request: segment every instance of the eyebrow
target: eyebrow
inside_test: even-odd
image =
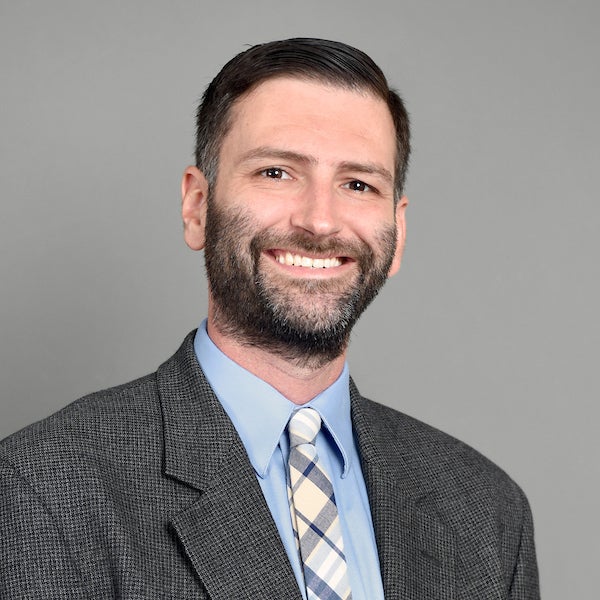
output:
[[[300,162],[306,164],[315,165],[318,163],[317,159],[311,156],[291,151],[268,146],[260,146],[247,152],[241,157],[239,162],[241,163],[257,159],[270,158],[286,160],[290,160],[296,162]]]
[[[288,160],[313,166],[318,164],[318,160],[315,157],[288,150],[267,146],[260,146],[249,151],[242,155],[239,162],[242,163],[258,159],[271,158],[275,159]],[[384,167],[376,163],[366,163],[350,161],[344,161],[337,167],[341,170],[376,175],[380,177],[388,183],[393,184],[394,178],[391,172]]]
[[[394,179],[391,172],[387,169],[375,163],[360,163],[348,161],[343,161],[340,166],[340,169],[362,173],[378,175],[388,183],[393,184]]]

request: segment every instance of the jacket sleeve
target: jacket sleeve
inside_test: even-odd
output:
[[[511,600],[540,600],[539,581],[534,540],[533,521],[531,511],[527,500],[524,494],[519,490],[522,496],[523,508],[523,515],[519,550],[511,584],[509,598]]]
[[[12,598],[41,600],[46,599],[81,599],[85,597],[78,570],[66,543],[61,529],[28,483],[20,477],[13,467],[0,460],[0,598]]]

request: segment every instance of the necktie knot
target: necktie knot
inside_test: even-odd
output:
[[[315,439],[321,427],[321,418],[318,412],[312,408],[306,407],[294,412],[291,417],[288,426],[288,430],[291,449],[302,444],[314,444]]]

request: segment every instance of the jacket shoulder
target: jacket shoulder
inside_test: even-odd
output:
[[[540,598],[535,552],[533,523],[528,501],[522,490],[500,467],[473,448],[454,437],[396,410],[360,397],[354,388],[352,393],[354,418],[361,449],[367,457],[367,461],[379,466],[376,471],[378,478],[385,477],[386,484],[394,493],[414,507],[418,514],[427,515],[429,523],[440,522],[456,538],[466,589],[471,589],[464,597],[480,597],[477,582],[493,576],[511,599]]]
[[[486,503],[509,509],[522,509],[527,503],[522,490],[504,470],[471,446],[456,438],[415,418],[389,407],[362,397],[360,403],[361,411],[372,430],[373,439],[377,440],[376,450],[392,471],[410,479],[408,483],[418,495],[435,497],[445,505],[457,501],[472,503],[486,499]]]
[[[50,473],[61,464],[79,465],[84,457],[98,456],[117,451],[126,442],[134,447],[136,438],[146,443],[156,435],[160,420],[160,413],[155,372],[124,384],[89,394],[75,401],[53,414],[16,432],[0,442],[0,461],[7,463],[25,477],[33,471],[40,470]]]

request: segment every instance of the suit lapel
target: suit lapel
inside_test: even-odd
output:
[[[203,375],[195,357],[192,332],[174,357],[161,366],[157,374],[158,386],[163,414],[165,453],[165,475],[198,490],[198,499],[172,518],[171,523],[190,562],[213,600],[266,597],[300,600],[301,596],[284,548],[247,455],[236,431]],[[410,450],[402,447],[402,440],[386,440],[385,418],[363,400],[351,383],[352,413],[373,519],[386,598],[404,600],[452,600],[455,596],[455,539],[453,533],[437,516],[425,492],[411,479]],[[405,449],[406,468],[402,468],[402,459],[390,466],[389,455],[401,456]]]
[[[416,488],[409,470],[391,466],[385,454],[401,455],[402,440],[394,440],[393,446],[386,447],[385,422],[382,416],[368,413],[368,409],[352,383],[351,390],[353,423],[357,436],[363,472],[368,492],[377,543],[385,597],[391,599],[414,600],[452,600],[455,596],[455,565],[456,541],[453,532],[439,520],[435,512],[428,510],[427,492]],[[410,460],[410,453],[406,452],[405,460]]]
[[[199,490],[198,500],[173,517],[172,524],[188,557],[211,598],[215,600],[264,597],[302,599],[297,584],[276,527],[242,443],[230,420],[212,391],[197,362],[190,334],[176,355],[158,370],[158,383],[163,413],[165,446],[165,474]]]
[[[300,598],[298,587],[277,531],[253,471],[245,465],[248,461],[243,448],[236,446],[230,453],[219,476],[215,478],[211,487],[203,491],[199,500],[174,518],[172,522],[188,556],[212,599],[251,598],[271,597],[278,598]]]

